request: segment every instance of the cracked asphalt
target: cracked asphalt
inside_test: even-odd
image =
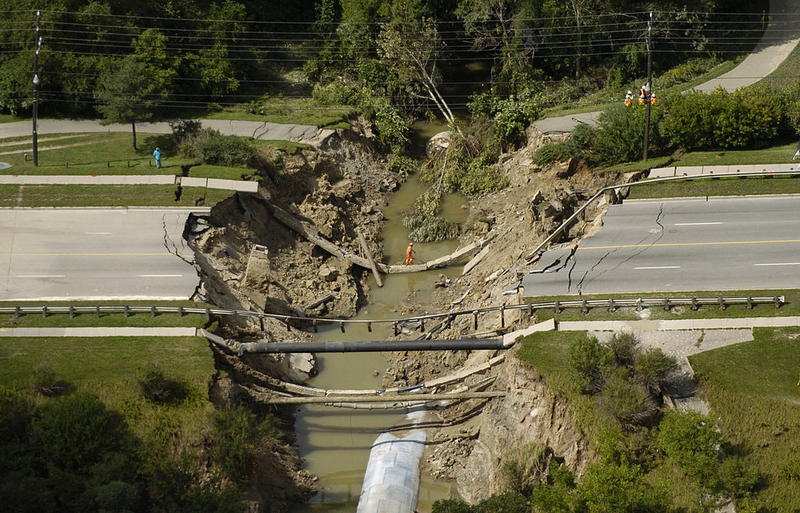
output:
[[[627,201],[622,205],[612,205],[604,216],[602,229],[595,235],[582,240],[576,247],[555,248],[544,253],[537,266],[522,279],[525,297],[617,293],[671,292],[707,290],[731,290],[800,287],[800,196],[782,196]]]

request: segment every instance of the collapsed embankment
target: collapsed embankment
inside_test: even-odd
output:
[[[349,131],[339,131],[316,147],[287,158],[285,171],[274,181],[265,177],[257,194],[238,194],[215,207],[206,219],[197,220],[189,232],[204,282],[200,294],[206,301],[223,307],[304,316],[351,317],[369,294],[365,268],[353,265],[347,254],[363,255],[357,231],[364,233],[371,254],[381,256],[382,207],[403,178],[388,171],[385,160],[366,138]],[[474,259],[467,274],[456,280],[441,279],[432,294],[397,299],[403,314],[478,308],[522,301],[516,294],[503,294],[520,276],[534,246],[599,188],[626,179],[610,172],[599,178],[572,163],[541,170],[532,165],[533,152],[548,139],[531,128],[527,147],[502,157],[497,170],[508,178],[511,186],[499,193],[471,201],[462,245],[470,244],[492,232],[491,240]],[[424,461],[434,476],[458,481],[461,495],[477,501],[501,489],[499,470],[508,447],[535,441],[547,444],[556,456],[581,475],[590,454],[585,441],[574,427],[565,406],[511,357],[497,372],[493,387],[510,391],[505,401],[470,401],[439,413],[440,419]],[[226,384],[231,400],[238,394],[247,394],[247,382],[263,386],[273,378],[298,382],[315,372],[313,356],[249,356],[242,363],[221,354],[219,361],[236,382]],[[391,365],[384,379],[385,386],[412,386],[489,357],[486,353],[461,351],[431,354],[389,353]],[[271,319],[257,326],[241,318],[220,330],[243,341],[307,341],[311,334]],[[503,319],[481,318],[481,331],[498,333],[531,320],[517,312]],[[286,225],[285,213],[317,235],[341,248],[343,255],[322,248]],[[462,318],[442,327],[436,337],[459,338],[475,332],[471,319]],[[569,239],[591,230],[605,208],[595,204],[564,238]],[[428,335],[412,325],[401,336],[413,338]]]

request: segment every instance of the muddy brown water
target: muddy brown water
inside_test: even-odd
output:
[[[305,461],[305,468],[318,477],[322,491],[307,504],[295,507],[292,513],[353,513],[356,508],[372,444],[380,433],[405,420],[405,410],[356,410],[307,404],[298,409],[296,427],[298,448]],[[345,389],[379,389],[388,364],[380,353],[357,353],[335,354],[317,354],[320,372],[311,382],[314,387]],[[441,269],[424,273],[384,276],[384,288],[378,288],[371,277],[369,303],[360,309],[356,319],[384,319],[401,317],[396,310],[409,296],[429,293],[441,273],[456,279],[461,269]],[[387,220],[383,235],[386,261],[392,263],[402,263],[408,243],[408,231],[402,224],[402,214],[427,187],[413,175],[393,196],[391,203],[384,211]],[[445,482],[438,482],[423,472],[417,512],[430,513],[434,500],[455,496],[455,485]],[[350,328],[343,334],[336,328],[320,332],[316,340],[385,340],[390,334],[390,325],[375,324],[371,333],[361,326]],[[457,240],[440,243],[415,243],[415,262],[424,262],[449,253],[457,248]],[[442,213],[449,219],[460,223],[467,214],[461,207],[464,198],[454,195],[445,199]],[[442,129],[432,124],[426,128],[433,133]]]

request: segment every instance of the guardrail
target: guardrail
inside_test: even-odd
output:
[[[263,319],[273,319],[284,323],[287,329],[312,329],[317,332],[320,326],[338,326],[343,333],[347,325],[364,325],[370,333],[374,324],[390,324],[396,336],[404,324],[419,324],[420,331],[425,332],[426,322],[430,325],[437,323],[436,328],[444,327],[460,316],[472,316],[474,330],[478,330],[478,320],[481,315],[499,312],[501,329],[505,328],[505,311],[524,310],[531,316],[537,311],[548,310],[558,313],[566,308],[580,308],[585,314],[595,308],[605,308],[612,312],[619,308],[635,308],[639,310],[652,307],[661,307],[667,310],[675,306],[687,306],[694,310],[702,306],[717,306],[722,309],[735,304],[745,304],[749,310],[758,304],[772,304],[777,308],[784,304],[785,296],[765,296],[731,297],[719,297],[598,299],[582,299],[509,305],[429,314],[401,318],[368,320],[360,319],[318,318],[240,310],[175,306],[141,306],[119,305],[75,306],[0,306],[0,314],[10,314],[17,318],[22,314],[41,314],[43,318],[50,314],[69,314],[71,319],[75,314],[87,314],[120,313],[126,316],[136,313],[148,313],[153,317],[159,314],[177,314],[181,316],[191,314],[205,315],[209,322],[213,316],[227,316],[259,319],[263,326]]]

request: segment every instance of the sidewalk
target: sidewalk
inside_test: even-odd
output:
[[[666,178],[678,176],[693,176],[744,173],[764,173],[794,171],[798,170],[798,163],[784,163],[780,164],[751,164],[739,165],[695,166],[671,167],[654,168],[649,171],[648,178]]]
[[[0,328],[0,337],[192,337],[199,336],[197,328],[183,327],[94,327],[50,328],[20,327],[18,328]]]
[[[231,180],[208,178],[183,177],[167,174],[165,175],[0,175],[0,185],[55,185],[59,184],[106,185],[174,185],[185,187],[198,187],[246,192],[258,192],[258,181]]]

